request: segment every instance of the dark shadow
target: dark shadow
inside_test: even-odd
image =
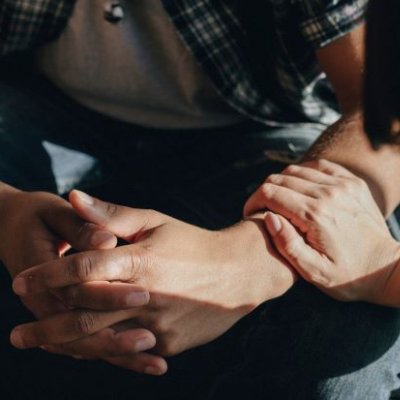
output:
[[[328,379],[359,371],[375,361],[385,374],[385,363],[379,364],[379,360],[387,353],[398,339],[400,328],[400,310],[363,303],[343,303],[333,300],[302,280],[284,296],[266,303],[221,337],[209,344],[186,352],[169,360],[171,367],[170,372],[163,378],[144,377],[98,362],[81,362],[61,357],[49,355],[39,350],[19,351],[12,349],[7,342],[10,329],[18,323],[32,319],[9,290],[9,283],[3,275],[0,305],[0,314],[7,317],[1,327],[2,377],[7,381],[6,390],[11,388],[18,394],[39,392],[71,397],[77,394],[124,397],[128,393],[142,394],[153,398],[187,398],[189,392],[192,398],[204,399],[209,388],[214,387],[215,393],[213,399],[219,399],[225,393],[240,399],[246,392],[253,399],[261,399],[267,392],[272,398],[289,399],[311,399],[315,397],[318,384]],[[177,301],[184,307],[200,306],[222,316],[227,311],[213,304],[197,303],[191,299],[174,298],[160,294],[155,294],[160,298]],[[368,381],[359,383],[369,385]]]

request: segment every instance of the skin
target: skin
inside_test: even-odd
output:
[[[279,252],[300,272],[303,277],[316,285],[333,297],[342,300],[364,300],[385,305],[399,306],[399,300],[396,290],[399,252],[397,243],[391,238],[383,218],[389,216],[400,201],[400,187],[394,184],[400,163],[399,151],[396,146],[383,145],[377,150],[372,148],[363,128],[363,120],[360,103],[363,74],[355,71],[354,66],[358,65],[361,72],[363,63],[363,47],[356,44],[363,43],[364,28],[362,26],[350,35],[317,52],[318,58],[334,87],[344,115],[340,120],[323,134],[305,158],[304,169],[300,178],[298,166],[291,166],[279,176],[268,177],[247,202],[244,208],[244,216],[258,210],[270,209],[282,213],[282,217],[269,212],[266,217],[266,226]],[[293,191],[301,195],[297,200],[300,204],[293,204]],[[299,211],[301,217],[289,216],[290,209]],[[336,162],[330,165],[327,161],[306,162],[322,158]],[[335,53],[335,46],[342,46],[342,54]],[[361,252],[360,237],[366,246]],[[362,215],[362,220],[355,220],[354,215]],[[324,179],[316,177],[319,172],[325,175]],[[328,188],[321,183],[330,180]],[[343,177],[337,178],[339,168]],[[285,198],[281,197],[282,191],[290,189],[285,192]],[[310,211],[310,195],[313,199]],[[301,241],[298,231],[303,234]],[[334,177],[337,186],[332,184]],[[285,217],[292,223],[292,228]],[[338,165],[346,167],[347,171]]]
[[[71,246],[79,251],[114,248],[116,244],[116,237],[111,233],[78,217],[69,203],[58,196],[41,192],[27,193],[3,184],[0,196],[0,219],[2,223],[2,231],[8,234],[1,237],[0,246],[0,257],[12,277],[30,266],[59,259]],[[74,356],[85,354],[96,345],[114,352],[119,355],[152,348],[156,342],[153,334],[144,330],[138,331],[129,330],[117,336],[114,330],[107,327],[89,340],[75,342]],[[62,293],[54,291],[47,292],[32,296],[26,296],[21,298],[26,307],[39,319],[48,318],[58,313],[67,311],[70,305],[63,301]],[[114,292],[110,303],[112,307],[126,308],[126,299],[128,295],[131,300],[130,307],[142,306],[148,302],[149,296],[146,290],[136,285],[119,285],[119,290]],[[142,340],[139,346],[135,348],[135,342]],[[25,226],[31,227],[28,231]]]
[[[156,352],[163,356],[171,356],[193,347],[206,343],[220,336],[239,320],[265,301],[281,295],[293,284],[295,277],[292,271],[272,249],[256,216],[224,231],[210,231],[193,226],[152,210],[133,209],[103,202],[75,190],[70,197],[70,201],[79,216],[113,233],[131,244],[111,250],[84,252],[39,265],[24,271],[15,278],[13,286],[15,293],[21,296],[30,296],[57,290],[64,294],[63,301],[79,308],[15,328],[11,335],[11,342],[18,348],[28,348],[46,345],[48,349],[75,354],[76,350],[73,341],[83,339],[108,326],[128,319],[154,333],[157,339]],[[113,295],[114,281],[146,287],[150,293],[150,301],[146,307],[110,312],[81,310],[93,304],[108,304]],[[100,357],[118,364],[118,360],[113,360],[100,351]],[[104,291],[104,285],[108,285],[110,290]],[[63,345],[55,348],[48,345]]]
[[[146,319],[145,314],[120,309],[96,319],[85,308],[86,322],[79,313],[68,321],[78,321],[75,332],[53,331],[54,336],[46,337],[43,327],[58,320],[42,320],[26,327],[17,328],[12,337],[12,342],[19,347],[37,346],[49,341],[62,346],[48,350],[76,354],[73,339],[85,340],[93,332],[127,318],[135,318],[138,323],[155,331],[158,353],[169,355],[210,340],[223,332],[260,302],[282,294],[293,284],[295,277],[283,261],[277,258],[262,227],[262,215],[258,214],[251,220],[247,220],[225,231],[207,232],[157,213],[151,213],[144,218],[148,226],[153,226],[144,237],[136,236],[137,226],[133,220],[131,231],[133,241],[124,251],[130,253],[139,247],[146,255],[144,272],[137,275],[143,284],[149,285],[152,294],[149,306],[152,310],[150,319]],[[325,133],[308,155],[308,159],[323,157],[341,163],[360,176],[367,182],[382,212],[389,213],[398,199],[400,189],[391,184],[400,164],[399,156],[389,148],[375,154],[370,147],[361,125],[360,99],[363,63],[362,45],[363,27],[361,26],[349,34],[316,52],[318,60],[334,86],[344,114],[342,119]],[[143,372],[149,367],[148,359],[137,362],[138,357],[150,357],[152,354],[142,353],[125,358],[105,358],[101,348],[95,345],[87,355],[95,354],[117,365]],[[200,329],[190,317],[190,309],[193,316],[204,318],[213,328],[210,334]],[[84,213],[77,200],[72,197],[71,201],[79,215],[90,222],[100,223],[92,214]],[[170,275],[170,268],[182,268],[186,264],[190,273]],[[166,372],[166,364],[161,365],[162,358],[158,358],[152,366],[160,373]],[[125,233],[104,223],[100,224],[123,238]],[[173,329],[171,321],[178,321],[186,337]],[[207,288],[193,286],[195,281],[193,277],[206,284]],[[15,282],[15,290],[23,297],[27,294]],[[206,281],[200,270],[207,270],[210,281]],[[183,304],[184,313],[179,315],[177,304]],[[65,260],[54,260],[55,265],[64,266]],[[214,327],[215,315],[219,316],[221,323]],[[122,249],[109,250],[121,256]],[[215,290],[220,285],[229,289],[224,291]],[[76,287],[77,283],[63,282],[61,286],[68,284]],[[109,275],[95,278],[111,279]],[[266,208],[261,201],[259,210]],[[92,303],[86,298],[84,306]],[[88,257],[87,253],[80,253],[81,257]],[[41,264],[38,268],[47,268],[46,264]],[[51,289],[42,288],[41,294]],[[65,315],[54,318],[72,318]],[[338,61],[346,59],[345,65]],[[130,210],[137,215],[139,210]],[[79,303],[75,301],[74,306],[79,307]],[[116,210],[112,205],[108,210]],[[232,247],[232,243],[242,244]],[[96,301],[100,303],[100,294]]]
[[[364,76],[364,41],[365,29],[364,25],[360,25],[357,29],[327,46],[316,51],[316,55],[323,70],[332,84],[336,93],[343,116],[340,120],[325,131],[306,156],[305,161],[321,158],[332,161],[345,167],[366,182],[375,200],[384,216],[388,217],[400,201],[400,186],[392,184],[397,180],[397,172],[400,167],[399,150],[393,146],[383,146],[377,151],[372,148],[363,127],[362,102],[362,91]]]
[[[365,181],[338,165],[324,160],[320,160],[297,166],[290,166],[280,174],[270,176],[264,185],[262,199],[256,195],[249,199],[247,206],[248,210],[258,208],[260,199],[269,210],[265,218],[266,226],[278,251],[299,273],[303,278],[312,283],[333,298],[343,301],[366,301],[387,306],[400,306],[400,294],[398,288],[400,284],[400,245],[391,236],[384,219]]]

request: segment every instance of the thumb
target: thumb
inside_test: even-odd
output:
[[[265,218],[265,225],[277,250],[297,271],[305,280],[317,284],[322,283],[319,277],[323,277],[325,268],[326,260],[322,255],[306,243],[303,238],[290,222],[286,218],[268,211]]]
[[[98,225],[113,233],[117,236],[129,242],[136,241],[143,233],[160,225],[166,222],[170,217],[167,216],[153,210],[137,209],[131,208],[102,201],[78,190],[73,190],[69,196],[69,201],[78,215],[83,219]]]

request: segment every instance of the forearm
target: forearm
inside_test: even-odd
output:
[[[305,161],[317,158],[323,158],[341,164],[366,181],[375,199],[383,214],[387,217],[393,211],[400,201],[400,185],[397,184],[400,167],[400,152],[395,146],[384,146],[378,150],[373,149],[363,129],[362,113],[355,113],[349,116],[342,117],[338,122],[327,129],[316,143],[310,150],[305,157]]]

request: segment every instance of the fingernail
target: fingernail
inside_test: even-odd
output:
[[[94,199],[90,196],[87,194],[81,191],[77,190],[75,190],[75,192],[78,197],[81,201],[87,205],[92,206],[94,203]]]
[[[154,366],[147,366],[146,368],[145,366],[144,372],[145,374],[154,375],[161,375],[161,373],[162,373],[160,369]]]
[[[101,245],[111,241],[112,239],[113,241],[115,237],[112,233],[105,231],[96,231],[92,236],[90,241],[92,246],[94,247],[98,247]]]
[[[151,338],[146,337],[138,340],[135,342],[134,349],[136,352],[140,352],[148,350],[154,347],[155,343],[154,342]]]
[[[17,277],[14,281],[12,285],[14,293],[18,295],[23,295],[27,294],[27,284],[24,278],[22,277]]]
[[[272,236],[274,236],[278,234],[282,228],[282,225],[280,220],[277,215],[270,213],[269,216],[268,223],[269,221],[268,227],[270,232]]]
[[[142,306],[148,304],[149,300],[149,293],[146,291],[134,291],[126,296],[125,301],[127,306],[130,307]]]
[[[24,349],[25,347],[21,331],[19,329],[15,329],[11,332],[10,339],[10,340],[13,346],[19,349]]]

